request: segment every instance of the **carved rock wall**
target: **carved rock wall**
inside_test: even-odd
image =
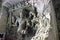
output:
[[[36,24],[37,30],[35,34],[35,36],[32,37],[31,40],[59,40],[57,39],[57,26],[56,26],[56,19],[55,19],[54,9],[53,9],[53,6],[51,0],[31,0],[29,2],[32,6],[35,6],[37,8],[37,12],[38,12],[37,18],[35,18],[35,19],[33,18],[35,20],[38,21],[40,23]],[[5,13],[6,11],[4,13],[2,17],[2,18],[5,17],[5,19],[0,20],[4,22],[3,24],[4,24],[4,30],[6,26],[6,22],[4,20],[6,20],[6,14]],[[6,6],[7,7],[10,6],[10,5],[7,4],[5,5],[5,4],[3,6]],[[15,13],[18,13],[18,12],[15,12]],[[13,1],[12,3],[15,2]],[[18,14],[16,14],[17,16]],[[19,14],[20,14],[20,11]],[[8,6],[7,6],[8,5]],[[14,14],[15,15],[15,14]],[[3,26],[3,25],[2,25]]]
[[[35,35],[31,40],[58,40],[57,35],[58,34],[57,31],[56,21],[54,11],[53,6],[51,0],[34,0],[31,2],[36,4],[31,4],[35,6],[36,6],[38,13],[39,19],[39,23],[41,23],[37,25],[39,25],[37,31]]]

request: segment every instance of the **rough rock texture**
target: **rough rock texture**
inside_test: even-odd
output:
[[[13,11],[13,15],[17,16],[20,15],[21,12],[22,12],[20,9],[23,9],[25,7],[31,10],[31,11],[35,11],[33,10],[35,6],[37,8],[37,13],[39,14],[37,15],[38,16],[33,18],[32,23],[35,20],[35,21],[38,21],[40,23],[36,24],[36,26],[35,27],[37,27],[37,30],[35,34],[32,38],[30,38],[31,40],[59,40],[57,39],[57,26],[56,26],[56,19],[55,19],[55,14],[54,14],[54,11],[51,0],[29,0],[28,3],[26,3],[26,6],[24,6],[25,4],[23,3],[22,4],[24,4],[24,5],[22,5],[22,8],[21,5],[20,6],[19,5],[15,5],[15,4],[18,4],[18,3],[16,3],[16,1],[12,1],[12,0],[7,1],[3,4],[3,9],[5,12],[3,12],[2,18],[5,18],[0,21],[4,23],[1,26],[3,26],[4,27],[4,29],[7,28],[7,33],[9,36],[11,38],[9,40],[12,40],[13,37],[13,40],[14,40],[13,36],[16,35],[13,32],[15,32],[15,30],[12,29],[15,28],[15,26],[12,28],[11,25],[13,24],[11,23],[11,15],[9,15],[9,17],[7,17],[8,16],[8,14],[10,14],[12,11],[10,9],[14,10],[13,9],[16,9],[15,11]],[[32,5],[29,7],[29,5],[27,5],[29,3],[30,4]],[[8,10],[10,10],[11,12],[9,13]],[[6,23],[8,23],[8,26],[6,27],[7,24]],[[10,6],[13,6],[14,5],[14,8]],[[8,18],[8,22],[7,22],[7,18]],[[33,14],[34,16],[35,14]],[[11,34],[12,32],[13,34]],[[27,38],[26,40],[28,40]],[[2,30],[5,31],[5,30]],[[31,7],[31,6],[33,6]],[[9,9],[7,10],[7,9]],[[17,2],[18,2],[18,1]],[[23,1],[22,1],[23,2]],[[18,8],[18,9],[17,9]],[[25,16],[25,15],[24,15]],[[23,20],[22,20],[23,21]],[[12,30],[12,31],[11,31]],[[13,36],[12,36],[13,35]],[[20,35],[19,35],[20,36]],[[8,39],[7,39],[8,40]],[[16,39],[15,39],[16,40]],[[24,39],[25,40],[25,39]]]
[[[34,0],[34,2],[36,2],[34,6],[36,6],[38,11],[39,17],[39,21],[40,25],[38,27],[37,31],[35,35],[31,40],[58,40],[57,37],[56,33],[57,35],[57,29],[55,16],[52,4],[51,0],[35,0],[37,1]],[[33,5],[33,4],[32,3],[32,5]],[[52,23],[51,24],[51,22],[52,22]],[[52,34],[51,35],[51,33],[52,33]]]

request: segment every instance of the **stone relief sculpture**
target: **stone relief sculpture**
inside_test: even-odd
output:
[[[4,2],[4,1],[2,5],[3,7],[2,7],[2,10],[5,11],[2,13],[5,19],[4,19],[6,22],[5,23],[6,25],[5,26],[6,26],[6,36],[5,36],[5,40],[50,40],[49,37],[51,38],[51,40],[56,40],[56,36],[54,36],[54,38],[52,36],[50,37],[51,34],[49,34],[50,30],[52,30],[53,29],[52,33],[53,32],[53,34],[52,35],[56,35],[55,33],[56,33],[55,26],[53,24],[51,25],[51,22],[53,19],[51,19],[51,14],[53,10],[51,6],[52,6],[51,0],[9,0]],[[52,10],[52,11],[51,10]],[[54,22],[53,22],[54,23]],[[53,26],[52,25],[53,25]],[[54,27],[53,26],[54,26]],[[54,28],[54,29],[53,29]],[[55,31],[54,30],[55,30]],[[8,36],[8,37],[7,37]]]
[[[9,12],[4,15],[8,15],[6,16],[7,17],[7,22],[6,23],[7,23],[7,27],[6,27],[7,29],[6,29],[6,34],[7,34],[8,38],[6,37],[6,40],[8,40],[9,37],[9,40],[13,40],[13,36],[12,35],[14,35],[16,32],[18,37],[16,40],[24,40],[25,37],[26,35],[26,38],[27,38],[27,35],[29,37],[31,36],[32,37],[33,34],[36,34],[34,33],[36,31],[35,26],[38,22],[34,20],[34,23],[33,20],[35,18],[37,17],[37,14],[39,14],[37,13],[36,7],[32,6],[31,4],[28,5],[28,3],[27,4],[26,3],[24,4],[24,0],[23,1],[20,1],[20,7],[19,7],[19,3],[17,3],[12,5],[12,4],[10,4],[10,2],[4,2],[5,4],[3,4],[3,9],[4,7],[8,9],[5,9],[6,12]],[[19,14],[18,16],[14,16],[14,13],[13,13],[15,10],[17,10],[18,8],[20,8],[20,10],[21,12]],[[21,36],[22,38],[20,38]],[[20,17],[17,17],[20,16]],[[21,9],[21,8],[23,8]],[[13,28],[11,29],[11,28]],[[14,29],[14,28],[16,28]],[[15,31],[17,31],[15,32]],[[14,1],[13,2],[14,2]],[[21,11],[22,10],[22,11]],[[32,31],[32,32],[31,31]]]

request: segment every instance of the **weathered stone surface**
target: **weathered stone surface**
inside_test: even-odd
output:
[[[56,33],[57,35],[57,29],[55,16],[52,4],[51,0],[36,0],[38,1],[33,0],[36,2],[34,6],[36,6],[36,7],[38,11],[38,13],[40,18],[39,19],[40,26],[39,24],[37,31],[35,35],[31,40],[58,40],[57,37]],[[51,33],[52,33],[52,34],[51,35]]]
[[[0,17],[5,18],[0,21],[3,22],[2,25],[4,27],[3,29],[7,28],[7,30],[6,31],[10,38],[9,39],[12,40],[12,38],[13,38],[13,40],[15,39],[13,37],[15,35],[15,31],[17,31],[16,29],[17,29],[17,27],[18,27],[19,30],[18,30],[18,35],[17,35],[19,38],[17,40],[19,40],[21,35],[19,35],[21,32],[20,31],[21,31],[21,29],[20,28],[23,27],[24,25],[23,25],[26,20],[28,26],[32,26],[32,25],[29,24],[29,18],[32,23],[31,24],[33,24],[36,20],[37,24],[35,24],[35,26],[33,26],[34,28],[33,29],[36,29],[36,32],[34,36],[29,35],[29,37],[24,38],[23,40],[27,40],[30,39],[30,40],[59,40],[57,39],[57,26],[56,26],[56,19],[55,19],[54,9],[53,9],[52,1],[51,0],[29,0],[27,4],[27,0],[24,5],[24,3],[22,3],[22,5],[19,4],[18,2],[18,0],[17,0],[17,2],[16,2],[16,0],[15,1],[10,0],[3,3],[3,9],[5,12],[3,12],[3,14],[2,14],[3,16]],[[14,24],[14,21],[13,20],[15,19],[12,20],[11,18],[13,17],[10,17],[14,15],[14,16],[17,16],[17,17],[19,16],[22,17],[19,20],[19,26],[16,26],[17,25],[13,26],[13,28],[12,28],[12,23],[11,22],[13,21],[13,24]],[[27,8],[27,12],[30,11],[28,14],[30,15],[28,17],[26,17],[27,16],[27,13],[25,12]],[[30,14],[32,14],[33,15],[33,18],[32,19],[30,19],[31,18],[31,15]],[[8,10],[4,9],[5,6]],[[9,17],[7,17],[8,16],[8,13],[10,14]],[[12,15],[11,12],[14,14]],[[22,30],[23,32],[25,32],[25,30],[24,31]],[[13,8],[13,5],[14,5],[14,8]],[[36,13],[37,13],[37,16],[36,16]],[[8,22],[7,22],[7,19],[8,19]],[[6,27],[7,24],[8,26]],[[8,12],[8,10],[10,11]],[[11,33],[13,33],[12,35]],[[20,22],[21,22],[21,25]],[[28,39],[25,39],[28,38]],[[21,2],[21,1],[19,0]],[[30,4],[28,5],[28,4]],[[10,10],[10,9],[12,9]],[[13,11],[13,10],[15,10]],[[21,15],[21,14],[23,14]],[[20,20],[21,19],[21,21]],[[15,28],[16,27],[16,29]],[[23,1],[22,1],[23,2]],[[18,4],[17,3],[18,3]],[[16,4],[17,4],[17,5]],[[19,5],[18,4],[19,4]],[[11,6],[12,6],[12,7]],[[35,7],[36,7],[36,8]],[[34,9],[35,8],[35,9]],[[37,11],[37,12],[36,12]],[[22,19],[21,19],[22,18]],[[14,29],[14,30],[13,29]],[[4,30],[3,30],[4,31]],[[7,39],[8,40],[8,39]],[[16,40],[16,39],[15,40]]]

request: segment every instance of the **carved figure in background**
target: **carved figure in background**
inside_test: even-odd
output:
[[[16,28],[17,29],[16,31],[17,31],[18,35],[17,35],[19,38],[17,38],[19,40],[21,35],[22,35],[22,38],[24,38],[25,35],[28,35],[31,34],[31,31],[33,31],[32,21],[31,20],[33,20],[34,16],[37,17],[37,14],[39,14],[37,13],[37,9],[30,4],[29,5],[27,4],[28,3],[28,1],[25,2],[25,1],[19,1],[19,0],[17,0],[17,3],[16,0],[14,1],[14,0],[9,0],[5,2],[4,3],[3,6],[9,9],[9,10],[7,10],[5,8],[6,14],[4,13],[6,15],[10,17],[7,17],[7,24],[9,25],[7,27],[8,30],[7,30],[8,32],[7,33],[8,35],[10,36],[10,38],[12,40],[13,37],[12,36],[10,33],[13,33],[14,30]],[[20,13],[21,15],[19,15],[20,17],[17,17],[17,19],[14,19],[14,15],[7,15],[10,14],[10,12],[12,12],[11,14],[13,14],[13,12],[15,12],[17,9],[19,9],[19,8],[22,9],[22,13]],[[11,7],[11,11],[7,13],[7,11],[9,11]],[[32,11],[34,13],[30,14],[30,11]],[[26,3],[25,5],[24,3]],[[9,26],[11,24],[11,26]],[[19,6],[19,5],[21,5]],[[22,6],[24,6],[22,7]],[[10,19],[12,19],[10,20]],[[33,32],[32,33],[33,34]],[[16,2],[16,3],[15,2]],[[22,3],[21,2],[22,2]],[[24,2],[24,3],[23,2]],[[27,2],[27,3],[26,3]],[[13,27],[13,28],[12,28]],[[18,27],[18,28],[17,27]],[[10,32],[11,31],[11,32]],[[9,34],[8,34],[9,33]],[[12,38],[11,37],[12,37]]]

